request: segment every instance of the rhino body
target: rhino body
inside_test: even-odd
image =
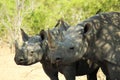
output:
[[[56,63],[59,58],[59,64],[70,64],[84,57],[84,58],[89,59],[95,63],[96,63],[101,67],[107,78],[107,80],[120,80],[120,12],[110,12],[106,13],[101,13],[91,17],[78,24],[74,27],[71,27],[66,31],[61,39],[62,40],[54,40],[53,38],[48,41],[50,50],[49,51],[49,57],[52,63]],[[48,30],[49,33],[48,36],[51,36],[51,34]],[[51,46],[52,44],[52,48]]]
[[[22,37],[24,42],[22,46],[23,47],[19,47],[19,46],[16,41],[15,48],[15,52],[16,52],[14,60],[15,60],[16,64],[21,65],[31,65],[38,62],[41,62],[43,68],[45,73],[46,73],[48,77],[49,75],[50,80],[59,80],[58,77],[58,72],[60,72],[65,76],[66,80],[75,80],[75,76],[78,76],[87,74],[87,76],[88,80],[97,80],[96,74],[99,68],[98,65],[93,63],[87,59],[82,59],[73,63],[66,65],[52,64],[49,58],[48,57],[49,52],[48,54],[48,52],[49,50],[47,42],[46,31],[41,30],[40,35],[37,35],[30,37],[22,30],[21,29],[22,35]],[[55,25],[58,26],[60,25],[59,24],[61,25],[60,26],[61,27],[55,27],[52,31],[51,29],[52,36],[53,34],[55,39],[56,37],[56,40],[58,40],[62,37],[58,36],[59,32],[60,31],[64,32],[69,26],[64,22],[61,23],[61,24],[59,23]]]

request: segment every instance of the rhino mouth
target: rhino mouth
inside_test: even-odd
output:
[[[57,60],[53,62],[54,61],[50,62],[54,65],[58,66],[62,64],[62,60]]]
[[[15,59],[15,63],[18,65],[27,65],[27,61],[16,61]]]
[[[14,59],[16,64],[19,65],[28,65],[28,61],[24,60],[19,60],[15,58],[16,59]]]
[[[63,62],[60,60],[56,60],[56,64],[61,64]]]
[[[24,60],[26,61],[16,61],[14,62],[18,65],[27,66],[37,63],[37,61],[33,61],[35,62]]]
[[[22,62],[18,62],[16,63],[17,65],[28,66],[34,64],[34,63]]]

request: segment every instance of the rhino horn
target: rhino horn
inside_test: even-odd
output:
[[[63,32],[59,30],[60,35],[59,36],[59,40],[63,41]]]
[[[23,41],[27,41],[29,38],[29,36],[25,33],[23,29],[21,29],[21,33]]]
[[[15,53],[18,53],[20,49],[18,43],[16,39],[15,41]]]
[[[55,47],[55,43],[53,38],[51,34],[49,28],[48,31],[48,45],[50,48],[54,48]]]

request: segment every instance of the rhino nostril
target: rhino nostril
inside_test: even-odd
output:
[[[23,62],[25,60],[23,58],[19,58],[19,62]]]
[[[25,59],[22,57],[15,57],[14,59],[17,65],[21,65],[25,63]]]
[[[31,51],[31,53],[34,53],[34,51]]]
[[[63,58],[56,58],[56,62],[60,62],[62,59]]]

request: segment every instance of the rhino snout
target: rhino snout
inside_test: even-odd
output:
[[[14,59],[17,65],[23,65],[25,63],[25,59],[22,57],[15,57]]]
[[[58,57],[56,58],[56,62],[61,62],[62,60],[62,58]]]
[[[57,56],[53,58],[52,61],[53,65],[54,63],[58,63],[62,62],[62,57],[58,56]]]

